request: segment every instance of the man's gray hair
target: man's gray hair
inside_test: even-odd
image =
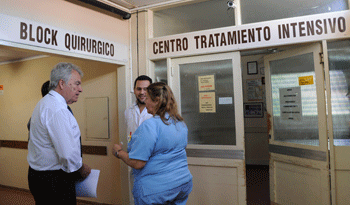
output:
[[[50,83],[49,90],[55,89],[61,79],[67,84],[71,77],[72,70],[74,70],[78,72],[81,77],[83,77],[83,73],[79,67],[73,64],[69,63],[61,62],[63,63],[59,63],[52,69],[50,79]]]

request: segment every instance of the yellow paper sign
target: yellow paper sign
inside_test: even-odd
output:
[[[200,113],[215,113],[216,111],[216,107],[215,92],[200,92],[199,95],[199,103]]]
[[[198,81],[199,91],[206,91],[215,90],[215,79],[214,75],[208,75],[204,76],[198,76]]]
[[[314,84],[313,76],[302,76],[304,77],[299,77],[299,83],[300,87],[302,85],[310,85]]]

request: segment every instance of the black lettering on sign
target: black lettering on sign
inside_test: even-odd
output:
[[[65,36],[65,45],[66,49],[71,50],[76,50],[102,55],[114,57],[114,44],[97,40],[80,36],[73,34],[66,33]]]
[[[37,41],[40,43],[42,43],[43,39],[43,28],[40,26],[38,26],[37,29],[37,35],[38,33],[37,37]]]
[[[278,33],[279,39],[284,39],[296,37],[304,37],[308,36],[321,35],[331,33],[335,33],[339,32],[342,33],[346,31],[346,20],[343,16],[336,18],[320,19],[308,21],[292,22],[294,23],[282,24],[278,25]]]
[[[26,24],[22,22],[21,21],[20,28],[20,39],[21,39],[25,40],[27,37],[27,24]]]
[[[271,32],[270,27],[266,26],[265,28],[264,26],[264,36],[263,34],[265,41],[269,41],[271,38]]]
[[[20,39],[24,40],[28,40],[34,42],[40,43],[44,43],[48,45],[50,44],[56,46],[58,45],[57,39],[57,35],[58,31],[53,29],[48,28],[44,28],[40,26],[37,26],[36,28],[31,24],[29,24],[29,25],[23,22],[21,22],[20,25]]]
[[[263,28],[261,27],[245,29],[232,31],[228,31],[227,33],[217,33],[197,36],[193,36],[196,43],[196,49],[201,49],[226,46],[240,44],[244,44],[258,42],[262,41],[262,37],[265,41],[269,41],[271,38],[271,34],[270,27],[267,26]]]
[[[339,17],[338,20],[338,28],[340,32],[345,32],[346,30],[346,21],[344,17]]]
[[[188,41],[187,37],[183,37],[185,38],[180,38],[167,40],[163,41],[155,42],[153,44],[153,54],[158,54],[174,52],[184,51],[188,50]],[[199,39],[199,36],[198,37]]]

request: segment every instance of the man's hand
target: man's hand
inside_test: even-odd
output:
[[[80,174],[82,178],[83,179],[84,179],[91,173],[91,169],[88,165],[84,164],[83,164],[81,168],[79,170]]]

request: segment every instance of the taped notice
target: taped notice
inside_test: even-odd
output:
[[[301,88],[299,87],[293,87],[291,88],[282,88],[278,91],[280,91],[280,108],[281,116],[282,120],[286,120],[301,121],[302,117],[301,93]]]
[[[299,77],[299,83],[300,87],[302,85],[313,85],[314,83],[313,76],[302,76],[304,77]]]
[[[199,94],[199,106],[200,113],[215,113],[216,111],[216,105],[215,96],[215,92],[202,92],[200,93]]]
[[[215,90],[215,76],[213,75],[207,75],[203,76],[198,76],[198,90],[201,91],[206,91]]]

